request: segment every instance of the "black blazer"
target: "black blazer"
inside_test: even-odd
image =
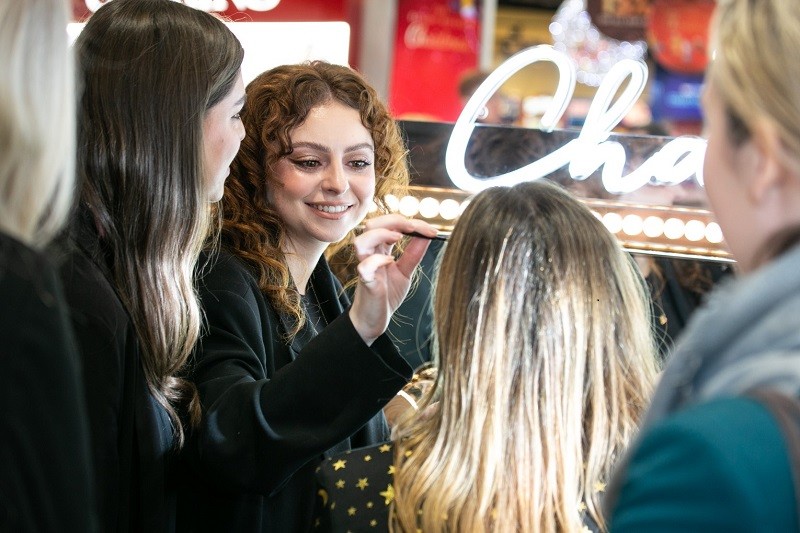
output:
[[[326,454],[381,441],[388,435],[381,409],[410,378],[412,371],[385,334],[369,348],[358,335],[345,311],[350,304],[323,257],[313,272],[309,285],[318,297],[325,328],[298,351],[285,341],[285,325],[259,288],[252,272],[235,256],[222,251],[201,281],[200,290],[208,325],[191,368],[203,404],[203,424],[193,436],[191,451],[197,479],[189,483],[179,510],[179,528],[192,531],[288,532],[309,530],[315,497],[314,470]]]
[[[0,233],[0,384],[0,531],[95,531],[94,496],[86,410],[80,378],[80,367],[55,269],[40,255],[8,236]]]
[[[60,270],[82,361],[91,433],[92,451],[96,466],[97,503],[103,531],[132,532],[174,532],[176,496],[173,479],[169,479],[173,460],[173,430],[167,413],[150,394],[144,377],[137,335],[131,319],[110,282],[111,276],[98,237],[85,223],[77,230],[75,239],[66,244]]]

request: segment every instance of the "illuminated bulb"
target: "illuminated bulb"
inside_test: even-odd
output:
[[[685,225],[684,222],[679,219],[675,218],[671,218],[666,220],[664,224],[664,235],[669,239],[676,240],[682,238],[684,235],[684,229]]]
[[[622,221],[622,231],[626,234],[630,236],[638,235],[642,233],[643,226],[643,222],[641,217],[633,214],[629,214],[624,217]]]
[[[458,217],[460,213],[460,206],[459,202],[453,199],[446,199],[441,201],[439,208],[439,213],[442,218],[446,220],[452,220]]]
[[[685,235],[687,240],[694,242],[699,241],[704,239],[705,235],[706,226],[702,221],[698,220],[689,220],[685,226]]]
[[[425,197],[420,201],[419,206],[419,214],[423,217],[429,219],[436,218],[439,214],[439,201],[434,198],[429,197]]]
[[[662,218],[655,216],[649,216],[643,220],[643,232],[647,237],[654,238],[662,236],[664,231],[664,221]]]
[[[400,200],[399,205],[399,212],[403,215],[409,217],[413,217],[417,215],[419,210],[419,201],[416,197],[412,196],[405,196]]]
[[[718,244],[722,242],[724,238],[720,226],[715,222],[711,222],[706,226],[705,231],[705,237],[708,242],[714,244]]]
[[[602,219],[603,223],[610,232],[615,234],[620,232],[622,228],[622,217],[618,214],[614,212],[609,212],[604,215]]]
[[[395,212],[399,210],[399,199],[395,195],[389,194],[383,198],[386,204],[390,211]]]
[[[459,215],[464,212],[465,209],[469,206],[470,202],[470,200],[464,200],[460,205]]]

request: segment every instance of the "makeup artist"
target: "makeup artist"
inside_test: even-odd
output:
[[[247,103],[241,116],[247,133],[227,180],[222,205],[222,251],[201,280],[201,296],[209,327],[196,352],[191,377],[197,385],[203,407],[203,421],[190,446],[197,481],[184,499],[186,525],[196,531],[304,531],[310,528],[315,495],[314,472],[325,455],[377,442],[389,436],[381,408],[410,378],[412,371],[384,333],[392,314],[406,296],[412,276],[430,241],[412,237],[397,258],[391,253],[406,232],[436,235],[433,226],[397,215],[376,216],[366,221],[365,230],[353,240],[359,276],[351,305],[322,255],[328,246],[343,239],[363,220],[374,200],[380,211],[388,212],[381,198],[388,194],[401,195],[408,183],[405,151],[398,127],[372,87],[353,69],[317,61],[308,64],[279,66],[260,75],[246,87]]]

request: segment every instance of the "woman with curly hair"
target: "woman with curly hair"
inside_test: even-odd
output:
[[[247,104],[242,116],[247,133],[225,186],[222,208],[222,250],[201,282],[201,295],[209,328],[196,352],[192,372],[203,406],[203,421],[193,440],[193,465],[199,477],[189,501],[195,530],[234,531],[304,531],[310,527],[314,500],[314,472],[324,455],[386,439],[388,431],[380,409],[407,381],[412,371],[384,333],[392,314],[407,294],[412,274],[427,248],[428,240],[413,237],[398,258],[391,252],[406,232],[435,235],[434,227],[393,214],[374,217],[366,222],[366,230],[353,239],[359,275],[351,305],[323,255],[328,246],[349,237],[375,203],[380,213],[388,211],[382,201],[386,194],[401,194],[408,182],[404,145],[397,126],[375,92],[358,73],[348,67],[317,62],[277,67],[260,75],[247,86]]]

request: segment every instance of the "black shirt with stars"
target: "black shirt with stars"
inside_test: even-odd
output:
[[[390,442],[345,452],[325,460],[317,470],[318,492],[313,531],[343,532],[372,531],[388,531],[389,507],[394,498],[393,480],[394,468],[394,448]]]
[[[329,532],[344,533],[369,532],[388,532],[390,507],[394,499],[393,477],[395,472],[394,459],[394,447],[390,442],[339,453],[327,459],[317,468],[317,499],[312,532],[317,533]],[[580,533],[596,533],[601,530],[587,512],[585,504],[581,503],[579,508],[584,524]],[[601,493],[605,488],[605,483],[595,483],[594,490]]]

